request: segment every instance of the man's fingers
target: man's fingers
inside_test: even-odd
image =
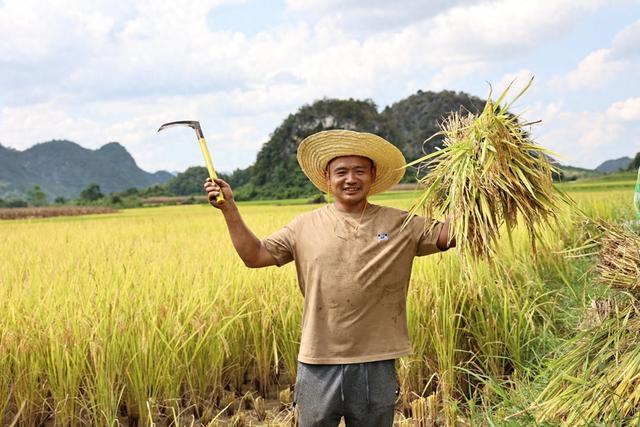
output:
[[[220,186],[217,184],[213,182],[208,177],[204,184],[204,187],[206,191],[209,191],[213,189],[218,190],[220,189]]]
[[[216,178],[212,180],[210,177],[205,179],[204,185],[204,189],[207,194],[210,204],[217,208],[221,208],[225,205],[223,200],[217,200],[224,195],[224,199],[228,199],[232,200],[231,188],[228,183],[221,179]]]
[[[214,184],[209,181],[209,182],[205,183],[205,190],[207,193],[207,195],[209,202],[215,206],[217,206],[217,197],[221,194],[221,190],[219,186],[215,184]]]
[[[217,178],[213,181],[221,187],[228,187],[229,185],[224,180]]]

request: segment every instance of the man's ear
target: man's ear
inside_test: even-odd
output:
[[[329,168],[325,169],[324,174],[325,180],[330,194],[333,194],[332,187],[330,179],[330,175],[328,169]]]
[[[372,182],[375,181],[376,177],[376,171],[377,173],[375,166],[372,166],[371,171],[372,178]]]

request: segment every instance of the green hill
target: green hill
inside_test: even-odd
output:
[[[436,137],[423,146],[423,142],[440,130],[439,124],[450,112],[463,110],[479,114],[485,106],[485,100],[460,92],[449,91],[433,92],[419,90],[416,94],[412,95],[385,108],[381,114],[397,131],[398,137],[397,144],[402,150],[408,162],[435,151],[435,147],[441,147],[442,138]]]
[[[623,171],[628,169],[633,160],[629,157],[625,156],[620,158],[608,160],[602,163],[596,167],[596,170],[601,172],[608,173]]]
[[[0,146],[0,198],[6,199],[22,197],[37,184],[50,200],[59,197],[73,198],[78,196],[81,190],[92,182],[98,183],[105,194],[133,187],[142,188],[168,181],[173,176],[167,172],[148,173],[138,167],[133,158],[122,145],[115,142],[109,143],[96,150],[86,149],[75,143],[65,140],[55,140],[38,144],[26,150],[19,151]]]

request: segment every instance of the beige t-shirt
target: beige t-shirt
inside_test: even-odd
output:
[[[304,296],[301,342],[298,361],[311,364],[333,364],[356,363],[397,358],[411,353],[406,318],[406,300],[413,258],[439,252],[436,243],[441,223],[429,234],[424,233],[425,217],[414,217],[404,230],[399,231],[408,213],[397,209],[373,205],[368,206],[358,227],[360,215],[339,212],[332,203],[319,209],[298,216],[289,224],[262,241],[279,266],[295,260],[299,286]]]

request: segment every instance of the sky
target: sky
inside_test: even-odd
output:
[[[633,155],[640,150],[640,0],[230,0],[93,0],[0,0],[0,144],[20,150],[51,139],[67,139],[94,150],[111,141],[120,142],[146,171],[180,171],[203,162],[194,132],[186,128],[155,132],[162,123],[178,120],[200,120],[217,170],[228,172],[252,165],[260,148],[284,119],[302,106],[323,98],[372,99],[380,110],[419,91],[455,90],[486,98],[491,84],[495,94],[513,80],[517,90],[534,77],[533,85],[511,109],[529,121],[542,120],[530,130],[538,143],[558,153],[561,163],[592,169],[605,160]]]

